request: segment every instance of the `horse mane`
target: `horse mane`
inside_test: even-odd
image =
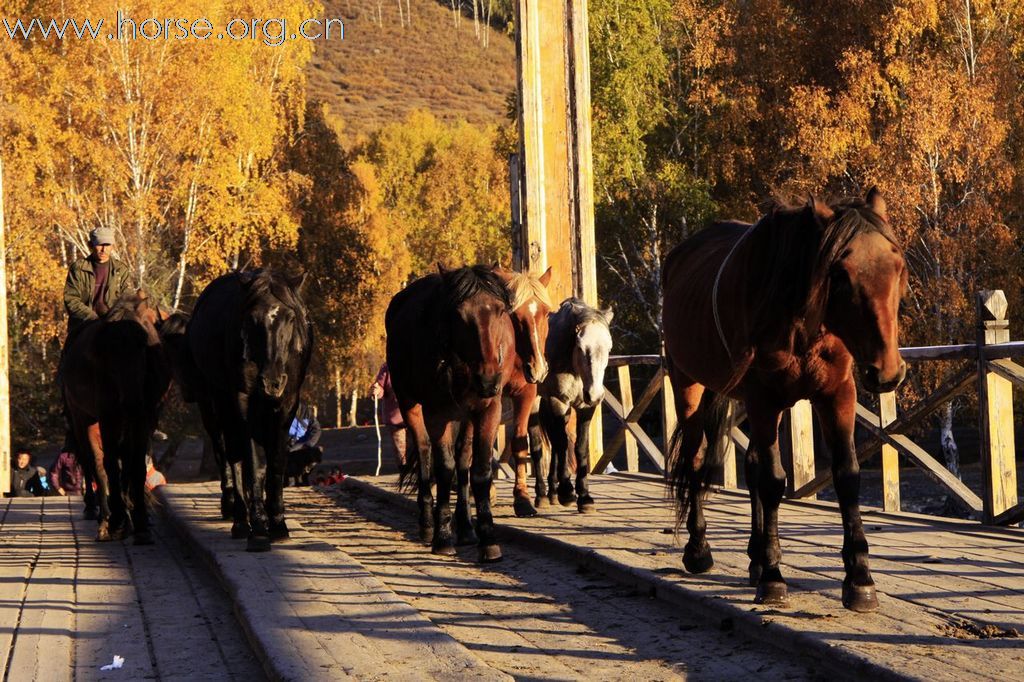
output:
[[[138,313],[138,308],[149,298],[145,295],[138,292],[126,292],[119,297],[104,315],[103,320],[111,322],[120,321],[129,319],[141,322]]]
[[[565,366],[566,362],[571,362],[571,352],[575,345],[576,330],[579,326],[594,323],[599,324],[610,330],[610,326],[604,314],[599,310],[574,297],[563,300],[558,309],[550,318],[549,331],[546,347],[546,353],[548,361],[551,366]]]
[[[792,335],[794,322],[798,323],[796,331],[803,334],[805,343],[816,336],[824,319],[827,308],[831,269],[842,259],[845,249],[853,238],[861,233],[876,232],[902,250],[888,223],[862,199],[848,198],[829,205],[836,216],[822,227],[812,207],[807,205],[795,206],[776,200],[763,218],[750,229],[751,253],[757,254],[750,259],[748,292],[752,314],[748,337],[753,344],[783,342],[791,347],[797,341]]]
[[[306,307],[292,286],[281,273],[268,269],[261,268],[240,273],[241,281],[247,286],[243,305],[246,311],[269,298],[275,298],[291,310],[296,318],[295,328],[303,348],[308,348],[310,341],[310,332]]]
[[[539,276],[528,273],[514,272],[509,272],[507,286],[511,294],[512,300],[511,310],[515,310],[522,306],[531,298],[535,298],[549,309],[553,307],[547,287],[541,283]]]
[[[447,271],[442,271],[441,276],[444,288],[444,301],[452,309],[456,309],[463,303],[480,292],[493,296],[503,303],[509,311],[513,310],[511,293],[506,285],[492,268],[482,265],[473,265]]]

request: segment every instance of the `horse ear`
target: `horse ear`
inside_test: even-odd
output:
[[[300,291],[307,277],[307,272],[303,272],[296,275],[287,275],[285,279],[293,290]]]
[[[441,262],[437,262],[436,264],[437,268],[439,274],[443,276],[447,273],[447,269],[445,267]]]
[[[614,315],[613,309],[609,307],[610,308],[600,311],[609,325],[612,322]]]
[[[825,223],[829,222],[835,215],[834,211],[825,203],[817,198],[812,194],[808,194],[808,208],[811,209],[820,222]]]
[[[888,223],[887,205],[881,193],[876,186],[872,186],[867,193],[865,201],[870,209]]]
[[[552,274],[552,268],[550,265],[540,277],[539,280],[542,285],[546,287],[548,286],[551,280]]]

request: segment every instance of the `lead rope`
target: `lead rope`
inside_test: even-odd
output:
[[[722,274],[727,264],[738,247],[753,230],[757,226],[755,225],[749,228],[734,244],[723,261],[719,268],[713,285],[712,298],[713,315],[717,331],[721,342],[731,362],[733,358],[724,333],[719,312],[718,297],[719,286]]]

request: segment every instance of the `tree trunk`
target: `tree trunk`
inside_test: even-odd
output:
[[[342,416],[342,400],[341,377],[340,368],[335,367],[334,376],[335,384],[336,406],[336,415],[335,424],[337,428],[341,428],[343,423]]]
[[[354,388],[351,394],[351,406],[349,416],[349,426],[354,427],[358,426],[357,419],[357,411],[358,391]]]
[[[953,406],[952,402],[947,402],[941,413],[940,422],[940,440],[946,467],[949,471],[958,478],[961,478],[960,469],[960,457],[958,447],[953,432]]]

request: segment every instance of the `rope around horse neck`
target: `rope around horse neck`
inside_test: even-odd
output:
[[[719,311],[718,296],[719,285],[724,269],[738,247],[754,229],[756,225],[747,229],[741,237],[736,241],[719,267],[713,286],[712,293],[712,301],[713,315],[717,331],[721,342],[730,360],[734,359],[724,334]]]

